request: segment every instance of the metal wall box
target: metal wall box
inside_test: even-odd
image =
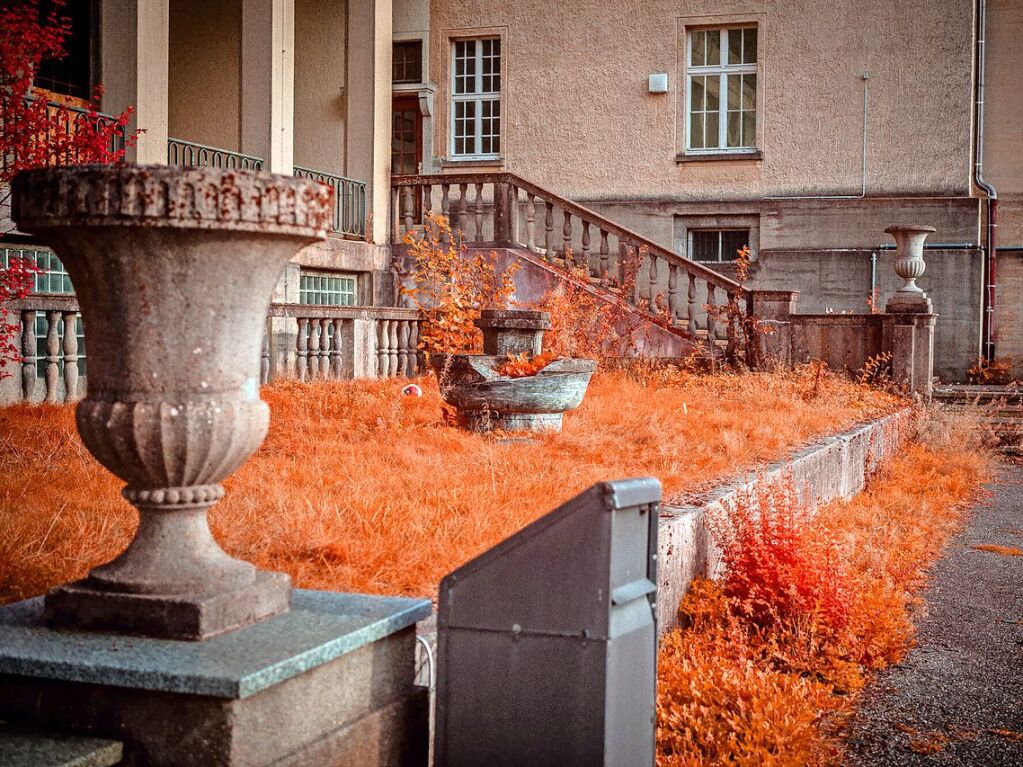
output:
[[[652,94],[663,94],[668,92],[668,77],[667,73],[651,73],[648,78],[648,92]]]
[[[438,680],[436,722],[436,764],[442,767],[611,765],[629,767],[654,764],[657,629],[655,613],[657,529],[661,491],[658,480],[644,477],[595,485],[444,578],[440,587]]]

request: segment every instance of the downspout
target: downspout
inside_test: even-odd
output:
[[[976,61],[975,108],[975,133],[976,137],[974,179],[977,186],[985,192],[987,205],[987,232],[984,256],[984,284],[982,316],[983,357],[989,361],[994,360],[997,337],[995,314],[997,286],[996,273],[997,244],[996,240],[998,199],[996,190],[983,176],[985,66],[986,0],[977,0]]]

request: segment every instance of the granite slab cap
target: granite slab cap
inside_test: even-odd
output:
[[[296,589],[292,595],[292,609],[287,613],[202,642],[177,641],[55,629],[43,623],[43,598],[35,598],[0,607],[0,674],[235,699],[247,697],[403,629],[432,614],[430,600],[400,597],[387,597]]]

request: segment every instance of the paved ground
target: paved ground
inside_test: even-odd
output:
[[[1023,558],[975,550],[974,546],[990,544],[1023,549],[1023,463],[1008,464],[991,487],[993,498],[979,506],[965,531],[955,538],[935,570],[933,583],[924,594],[929,613],[918,622],[918,645],[902,663],[880,674],[866,694],[850,740],[850,765],[915,767],[925,765],[997,767],[1004,765],[1023,766]]]

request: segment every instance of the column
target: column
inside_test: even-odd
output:
[[[129,131],[138,128],[146,131],[139,135],[136,147],[126,152],[126,160],[142,163],[165,164],[167,160],[169,0],[106,0],[103,4],[101,28],[101,60],[103,89],[102,110],[117,115],[130,106],[134,109],[133,119],[128,126]]]
[[[272,173],[293,174],[294,118],[294,0],[247,0],[242,4],[241,151],[264,159],[264,168]]]
[[[367,200],[368,234],[375,243],[386,243],[388,239],[388,215],[390,192],[391,104],[392,0],[360,0],[349,4],[348,31],[349,52],[347,92],[346,175],[367,182]]]

